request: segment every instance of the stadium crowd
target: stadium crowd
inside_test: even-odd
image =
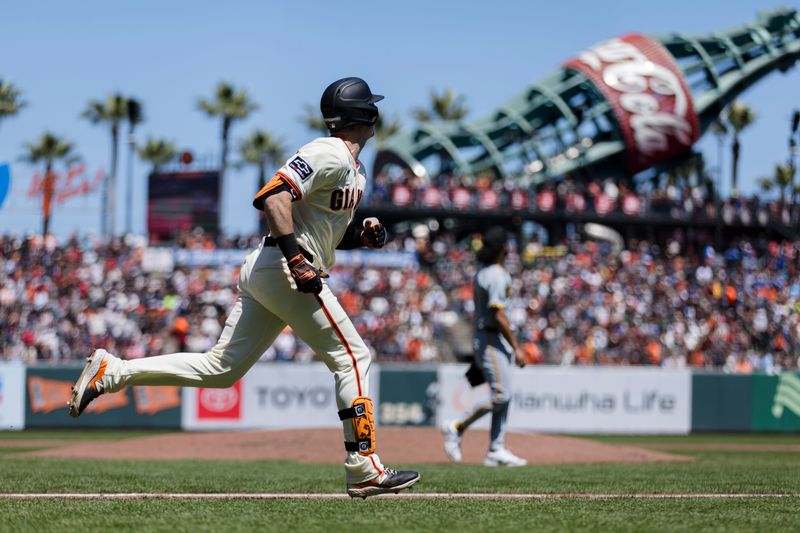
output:
[[[672,240],[664,248],[637,241],[618,254],[603,242],[571,240],[554,247],[544,247],[534,238],[523,243],[506,261],[515,283],[509,317],[518,331],[529,362],[568,365],[643,365],[715,367],[731,372],[771,371],[798,367],[800,325],[800,242],[768,243],[763,250],[743,240],[718,253],[710,248],[696,251]],[[167,272],[148,269],[144,262],[146,241],[132,237],[107,242],[78,237],[59,244],[55,238],[2,236],[0,242],[0,358],[40,363],[81,358],[101,346],[128,359],[180,351],[205,351],[214,344],[224,324],[226,312],[234,300],[238,269],[234,266],[173,267]],[[431,232],[422,225],[393,238],[386,248],[417,254],[418,266],[404,269],[348,264],[334,267],[329,283],[379,361],[433,361],[441,359],[455,324],[468,321],[473,310],[471,281],[477,267],[474,257],[481,244],[477,234],[457,240],[454,232]],[[315,355],[286,328],[263,359],[309,361]],[[215,240],[197,231],[181,236],[180,245],[189,249],[248,248],[258,244],[258,236]]]
[[[603,216],[612,214],[668,216],[677,219],[692,219],[700,217],[715,217],[718,209],[724,222],[730,224],[735,222],[747,225],[766,225],[770,218],[788,225],[793,217],[789,208],[776,201],[763,202],[757,195],[722,199],[719,206],[715,205],[712,187],[669,178],[657,187],[650,188],[643,184],[638,191],[610,178],[585,182],[566,177],[558,181],[523,188],[517,179],[495,179],[488,176],[477,178],[443,174],[436,177],[429,182],[406,171],[392,176],[386,173],[378,174],[373,182],[373,189],[368,199],[370,205],[406,208],[495,210],[505,205],[515,211],[592,213]]]

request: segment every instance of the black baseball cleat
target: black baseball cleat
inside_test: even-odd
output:
[[[401,490],[409,488],[417,482],[420,478],[420,474],[415,471],[396,471],[389,468],[385,468],[383,474],[365,482],[349,484],[347,490],[347,494],[353,498],[359,497],[365,499],[370,496],[387,493],[393,493],[397,494]]]
[[[68,404],[70,417],[78,417],[92,401],[103,393],[103,389],[102,378],[105,372],[110,356],[104,349],[99,349],[94,351],[92,355],[87,358],[87,362],[81,374],[72,389],[72,395]]]

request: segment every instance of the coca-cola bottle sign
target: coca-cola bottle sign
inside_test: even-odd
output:
[[[674,156],[688,149],[699,138],[699,126],[690,91],[681,72],[670,53],[659,42],[640,34],[629,34],[599,44],[581,53],[578,57],[567,62],[566,67],[580,71],[590,79],[611,105],[621,127],[627,150],[628,170],[635,173]]]

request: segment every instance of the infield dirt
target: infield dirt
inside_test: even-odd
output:
[[[341,461],[344,455],[341,430],[333,429],[202,432],[164,434],[113,441],[93,440],[73,442],[53,441],[51,448],[19,454],[24,456],[104,459],[157,460],[199,459],[204,460],[284,460],[311,463],[328,463]],[[543,434],[509,433],[506,438],[507,447],[532,464],[631,463],[678,461],[691,461],[689,457],[634,446],[602,443],[577,438]],[[379,428],[377,435],[377,448],[382,459],[387,463],[447,463],[440,432],[434,428],[393,428]],[[489,442],[488,431],[475,430],[466,433],[463,444],[464,464],[481,464]]]

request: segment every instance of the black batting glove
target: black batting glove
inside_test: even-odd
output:
[[[367,247],[373,249],[379,249],[385,246],[387,239],[387,232],[384,225],[375,217],[365,218],[363,223],[364,227],[361,233],[361,239],[363,244]]]
[[[295,282],[298,292],[305,293],[319,294],[322,290],[323,285],[321,280],[328,277],[328,275],[312,266],[305,258],[302,254],[298,254],[288,260],[290,273]]]

